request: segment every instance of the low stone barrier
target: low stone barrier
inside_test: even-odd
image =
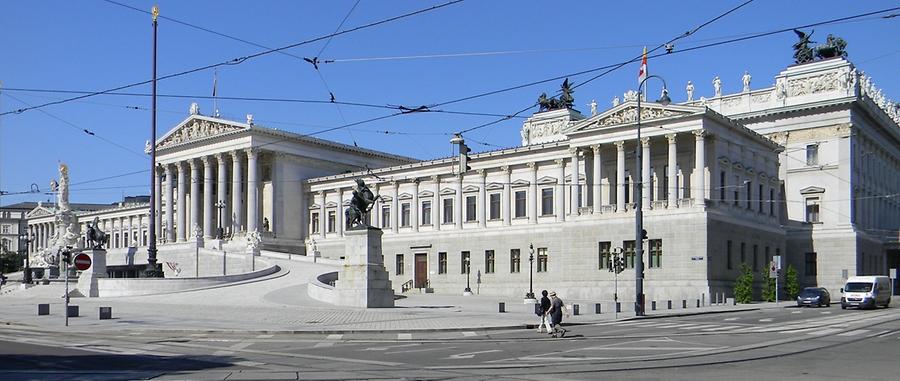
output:
[[[335,291],[334,283],[338,278],[338,271],[329,272],[321,274],[312,279],[308,285],[307,290],[310,297],[317,300],[331,304],[335,304],[338,298],[338,294]]]
[[[195,289],[219,286],[266,276],[280,271],[280,267],[259,260],[260,264],[265,264],[264,268],[260,270],[244,273],[231,275],[194,278],[107,278],[99,279],[99,297],[128,296],[158,294],[185,291]]]

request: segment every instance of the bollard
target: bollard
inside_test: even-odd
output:
[[[573,304],[573,315],[579,315],[580,313],[580,308],[579,304]]]
[[[736,306],[737,304],[736,298],[732,298],[733,302],[733,305]]]
[[[617,313],[621,313],[621,302],[616,302],[615,305],[616,311]]]
[[[696,307],[699,308],[701,307],[701,303],[700,299],[697,299],[696,302]]]
[[[682,300],[682,308],[685,309],[687,308],[687,305],[686,300]]]
[[[38,304],[38,314],[39,316],[44,315],[49,315],[50,311],[50,304]]]
[[[706,297],[705,293],[703,294],[701,294],[702,305],[705,306],[706,304]]]
[[[110,307],[99,307],[99,319],[102,320],[112,319],[112,308]]]
[[[601,305],[601,303],[595,303],[595,314],[601,314],[602,310]]]
[[[657,303],[656,301],[652,301],[651,304],[651,310],[654,311],[657,309]]]
[[[499,302],[499,313],[505,313],[505,302]]]
[[[667,307],[670,311],[672,308],[672,300],[668,300],[667,303]]]
[[[67,309],[67,317],[78,317],[79,315],[79,306],[77,305],[69,305]]]

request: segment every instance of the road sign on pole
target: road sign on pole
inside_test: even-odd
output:
[[[74,264],[77,270],[83,271],[89,269],[91,265],[91,260],[90,256],[84,253],[82,253],[77,255],[74,259]]]

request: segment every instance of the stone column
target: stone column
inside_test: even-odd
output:
[[[456,177],[456,189],[454,211],[455,216],[454,221],[457,229],[463,229],[463,210],[464,206],[463,189],[463,175],[459,173]]]
[[[486,178],[487,172],[483,169],[479,169],[478,172],[481,181],[480,182],[478,201],[476,205],[477,210],[477,214],[479,221],[479,227],[484,228],[486,227],[487,215],[486,210],[490,205],[486,198]]]
[[[394,233],[398,233],[399,229],[400,216],[399,199],[399,182],[393,180],[391,183],[392,188],[392,192],[391,215],[391,231]]]
[[[593,167],[592,192],[593,202],[592,204],[594,213],[600,213],[603,204],[602,199],[602,172],[601,149],[601,145],[599,144],[591,146],[593,153]]]
[[[187,189],[186,173],[187,169],[184,162],[178,162],[176,163],[178,174],[178,183],[177,218],[176,226],[177,228],[177,241],[182,242],[186,241],[187,237],[186,235],[187,229],[186,202],[186,187]]]
[[[443,210],[442,206],[440,202],[440,177],[436,175],[431,177],[434,184],[434,191],[432,205],[432,224],[435,231],[440,231],[442,221],[441,216]]]
[[[218,153],[214,156],[216,157],[218,169],[217,174],[217,192],[216,203],[226,206],[220,210],[218,207],[213,208],[215,213],[214,220],[218,220],[215,225],[216,231],[220,225],[224,229],[228,224],[229,220],[228,216],[230,215],[228,205],[225,201],[227,196],[227,180],[226,157],[224,153]],[[215,234],[219,234],[217,230]]]
[[[420,180],[416,178],[412,180],[413,186],[413,196],[411,208],[410,213],[410,219],[413,232],[418,232],[419,228],[420,213],[419,192],[419,186]]]
[[[139,240],[136,244],[134,222],[134,216],[123,217],[123,223],[126,219],[128,223],[126,229],[127,234],[128,232],[128,241],[126,245],[123,245],[123,247],[139,247]]]
[[[565,209],[565,159],[557,159],[553,161],[558,165],[558,176],[556,194],[554,198],[555,205],[554,210],[556,217],[556,221],[559,222],[565,221],[566,210]]]
[[[326,200],[325,191],[318,191],[317,196],[319,200],[318,202],[319,208],[319,234],[324,238],[326,234],[327,225],[327,221]]]
[[[158,166],[156,169],[155,184],[154,183],[155,191],[154,208],[155,206],[154,214],[155,234],[157,242],[161,242],[162,236],[162,179],[164,172],[162,168]],[[148,241],[150,239],[148,231]],[[82,234],[86,231],[82,230]]]
[[[166,203],[165,207],[166,225],[166,242],[176,242],[175,227],[175,222],[174,207],[175,203],[174,196],[174,182],[175,180],[173,171],[171,165],[165,164],[166,178]]]
[[[695,136],[695,166],[694,171],[695,175],[694,179],[695,183],[693,187],[694,191],[692,194],[695,206],[703,206],[705,202],[706,187],[705,176],[705,170],[706,166],[705,159],[705,143],[704,138],[705,134],[705,130],[695,130],[693,132]],[[761,198],[762,194],[757,196]]]
[[[338,199],[337,202],[335,226],[337,235],[339,237],[343,237],[344,235],[345,222],[344,203],[343,204],[344,196],[344,189],[339,187],[337,189],[337,195]]]
[[[529,214],[529,219],[530,223],[535,224],[537,223],[537,218],[539,213],[538,208],[538,198],[537,175],[538,167],[536,162],[530,162],[526,164],[531,170],[531,174],[530,189],[528,193],[529,201],[529,205],[531,206],[531,210]]]
[[[231,220],[232,224],[232,234],[236,233],[242,230],[243,224],[243,215],[244,211],[243,202],[243,195],[242,188],[243,184],[242,173],[242,159],[240,151],[231,151],[230,153],[232,157],[232,200],[231,204],[232,216]]]
[[[137,243],[134,245],[137,247],[143,246],[144,242],[143,241],[143,237],[145,229],[144,230],[143,223],[143,214],[139,214],[137,217]]]
[[[191,186],[190,195],[191,199],[190,204],[191,209],[190,218],[190,223],[186,227],[188,228],[192,238],[196,234],[194,230],[194,225],[201,225],[200,203],[201,199],[200,190],[200,184],[202,179],[200,171],[200,163],[197,162],[197,159],[190,159],[189,162],[191,169]]]
[[[667,208],[673,208],[677,207],[677,157],[676,134],[667,134],[668,146],[667,191]]]
[[[571,155],[571,166],[572,170],[571,179],[572,188],[571,197],[570,213],[573,215],[577,215],[581,197],[581,192],[579,178],[580,169],[579,156],[579,149],[576,147],[568,149]]]
[[[617,181],[616,186],[616,212],[625,212],[625,194],[627,186],[625,178],[625,160],[624,141],[619,141],[614,143],[617,149],[617,172],[616,177]]]
[[[504,175],[503,195],[501,197],[501,215],[503,219],[503,226],[511,226],[511,203],[515,202],[512,198],[511,189],[511,171],[509,166],[502,166],[501,170]]]
[[[642,198],[642,204],[644,209],[651,209],[650,196],[651,196],[650,192],[652,191],[650,187],[651,183],[650,160],[650,137],[642,137],[641,141],[642,157],[642,167],[641,185],[640,183]]]
[[[259,151],[255,149],[250,148],[246,150],[248,158],[248,171],[247,182],[248,186],[247,197],[247,232],[258,230],[259,209],[258,206],[258,187],[259,183],[258,174],[258,159]]]
[[[214,215],[213,196],[213,176],[211,158],[210,156],[203,156],[201,159],[203,163],[203,188],[204,197],[203,201],[203,232],[204,238],[212,238],[213,236]]]

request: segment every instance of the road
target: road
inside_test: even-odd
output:
[[[122,331],[97,334],[50,332],[18,326],[0,327],[0,380],[53,379],[77,380],[160,379],[398,379],[598,379],[598,372],[613,379],[639,380],[758,379],[809,380],[836,379],[895,379],[894,355],[900,348],[900,309],[846,310],[833,306],[829,308],[782,308],[743,312],[608,322],[570,327],[568,336],[559,340],[526,329],[423,332],[261,334],[185,331]]]

